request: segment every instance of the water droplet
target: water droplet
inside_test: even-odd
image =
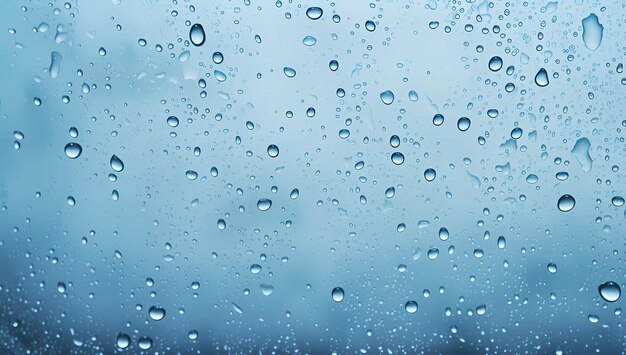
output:
[[[389,105],[393,103],[395,98],[393,92],[389,90],[388,90],[386,91],[385,91],[380,94],[380,98],[383,103],[387,105]]]
[[[400,144],[400,138],[396,135],[392,135],[390,138],[390,146],[394,148],[397,148]]]
[[[261,284],[260,287],[263,295],[267,296],[271,295],[274,291],[274,286],[267,284]]]
[[[603,36],[603,32],[604,28],[602,24],[599,23],[599,19],[595,13],[591,13],[591,14],[582,20],[583,31],[582,38],[585,45],[589,50],[595,51],[600,46]]]
[[[394,152],[391,156],[391,161],[396,165],[400,165],[404,162],[404,158],[405,159],[403,154],[399,152]]]
[[[115,155],[111,155],[113,156],[110,159],[110,165],[113,170],[117,172],[119,172],[123,171],[124,167],[124,164],[120,158]]]
[[[177,127],[179,124],[179,119],[175,116],[169,116],[167,119],[167,124],[171,127]]]
[[[439,231],[439,236],[440,240],[445,241],[449,238],[449,232],[446,227],[441,227]]]
[[[130,344],[131,339],[130,336],[124,333],[119,333],[117,336],[116,340],[116,344],[119,348],[123,349],[127,348]]]
[[[66,291],[66,286],[64,282],[58,282],[57,287],[57,291],[60,293],[65,293]]]
[[[195,24],[190,27],[189,37],[192,44],[196,46],[200,46],[204,44],[205,40],[205,33],[202,25],[198,23]]]
[[[289,67],[284,67],[283,70],[284,73],[287,77],[292,78],[296,76],[296,72],[293,68]]]
[[[198,177],[198,173],[197,172],[192,170],[187,170],[185,174],[188,179],[190,180],[194,180]]]
[[[614,206],[616,207],[620,207],[624,205],[625,201],[625,200],[623,197],[619,196],[614,196],[611,201]]]
[[[345,139],[347,139],[350,135],[350,131],[347,129],[341,129],[338,134],[340,138]]]
[[[151,348],[153,344],[153,342],[151,338],[147,337],[142,337],[138,339],[138,344],[141,350],[147,350]]]
[[[376,25],[373,21],[369,20],[365,22],[365,27],[367,31],[372,32],[376,29]]]
[[[270,199],[264,198],[262,198],[258,200],[257,204],[257,208],[261,211],[265,211],[269,210],[272,205],[272,201]]]
[[[342,301],[344,298],[344,290],[340,287],[336,287],[332,290],[331,295],[333,300],[338,303]]]
[[[82,152],[82,148],[78,143],[74,143],[72,142],[65,145],[64,151],[67,157],[71,159],[75,159],[79,157]]]
[[[500,70],[501,69],[503,65],[503,61],[501,57],[497,56],[495,56],[491,58],[488,64],[490,70],[495,72]]]
[[[417,302],[413,301],[408,301],[407,303],[406,301],[405,308],[406,312],[411,313],[416,313],[418,309],[418,305]]]
[[[49,69],[49,73],[51,77],[53,79],[57,77],[59,73],[62,59],[62,55],[56,51],[52,51],[54,52],[51,52],[51,63]]]
[[[195,340],[197,339],[199,334],[197,330],[192,330],[188,332],[188,338],[191,340]]]
[[[410,90],[408,95],[409,99],[414,102],[417,101],[419,97],[416,91],[412,90]]]
[[[216,64],[220,64],[223,62],[224,58],[223,54],[221,52],[217,51],[213,53],[212,58],[213,62]]]
[[[217,221],[217,225],[218,229],[223,230],[226,228],[226,224],[224,220],[223,219],[220,219]]]
[[[531,184],[534,184],[538,182],[538,176],[534,174],[530,174],[526,177],[526,181]]]
[[[166,313],[165,309],[157,306],[151,306],[149,309],[149,314],[150,318],[156,321],[160,321],[161,320],[165,317]]]
[[[621,290],[620,286],[616,283],[612,281],[608,281],[599,285],[598,290],[599,293],[604,300],[608,302],[615,302],[620,298],[621,294]]]
[[[566,194],[565,194],[559,198],[557,205],[558,209],[563,212],[567,212],[571,211],[574,207],[576,202],[573,196]]]
[[[461,117],[457,122],[457,128],[461,131],[463,132],[468,130],[469,129],[471,124],[471,120],[467,117]]]
[[[590,141],[586,137],[582,137],[577,140],[571,152],[575,156],[584,172],[588,172],[592,169],[593,161],[590,154],[590,150],[591,146]]]
[[[388,198],[392,198],[395,194],[395,189],[394,187],[390,187],[386,189],[385,193],[385,197]]]
[[[435,169],[429,168],[427,169],[426,169],[424,173],[424,177],[427,181],[431,182],[432,181],[436,178],[436,173]]]
[[[306,46],[312,46],[316,44],[316,38],[311,36],[305,36],[303,40],[303,44]]]
[[[557,268],[556,264],[552,263],[549,263],[547,266],[547,270],[551,273],[555,273],[557,272]]]
[[[295,188],[291,191],[290,196],[290,198],[296,200],[294,199],[298,198],[299,194],[299,189]]]
[[[433,120],[432,121],[435,126],[439,126],[443,124],[444,122],[444,117],[443,115],[438,113],[433,116]]]
[[[262,267],[258,264],[252,264],[250,268],[250,272],[253,274],[258,274],[262,269]]]
[[[544,87],[548,85],[549,84],[549,80],[547,71],[543,68],[541,68],[537,73],[535,77],[535,83],[540,87]]]
[[[306,11],[306,16],[313,20],[318,20],[323,15],[323,11],[321,8],[317,7],[309,7]]]
[[[267,147],[267,152],[270,157],[274,158],[278,156],[279,154],[279,149],[276,145],[272,144]]]
[[[504,249],[506,246],[506,238],[505,240],[504,236],[500,236],[499,238],[498,236],[497,244],[499,249]]]

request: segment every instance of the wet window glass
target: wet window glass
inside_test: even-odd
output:
[[[142,353],[369,354],[464,353],[616,354],[625,351],[621,291],[625,284],[626,178],[626,73],[626,4],[622,1],[348,0],[204,0],[15,0],[0,3],[0,72],[0,259],[0,354]]]

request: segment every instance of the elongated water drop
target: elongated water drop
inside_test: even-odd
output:
[[[537,73],[535,77],[535,83],[540,87],[544,87],[548,85],[549,84],[549,80],[547,71],[543,68],[541,68]]]
[[[51,78],[55,78],[58,76],[62,59],[62,55],[56,51],[52,51],[54,52],[51,52],[51,63],[49,69],[49,73],[51,77]]]
[[[578,139],[575,144],[571,151],[578,161],[583,171],[588,172],[590,171],[592,167],[593,161],[590,155],[590,151],[591,145],[589,139],[585,137],[581,137],[583,138]]]
[[[597,15],[592,13],[582,20],[583,31],[582,38],[585,45],[589,50],[595,51],[600,46],[603,36],[603,32],[604,28],[602,24],[600,24]]]
[[[124,163],[123,162],[118,156],[114,155],[112,155],[110,159],[110,165],[113,170],[117,172],[119,172],[123,171],[124,167]]]
[[[196,46],[200,46],[204,44],[205,40],[205,33],[202,25],[198,23],[195,24],[190,27],[189,37],[192,44]]]
[[[331,295],[333,300],[338,303],[342,301],[344,298],[344,290],[340,287],[336,287],[332,289]]]

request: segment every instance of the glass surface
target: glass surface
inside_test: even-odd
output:
[[[510,1],[466,0],[274,1],[126,0],[8,1],[0,2],[0,69],[2,76],[0,103],[0,354],[143,353],[367,354],[464,353],[616,354],[625,351],[621,293],[625,276],[626,116],[625,103],[626,8],[624,1]]]

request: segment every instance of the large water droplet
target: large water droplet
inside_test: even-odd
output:
[[[198,23],[195,24],[190,27],[189,37],[191,42],[196,46],[200,46],[204,44],[205,40],[205,33],[202,25]]]
[[[392,162],[396,165],[400,165],[404,162],[404,158],[405,159],[403,154],[399,152],[394,152],[391,156],[391,158]]]
[[[173,128],[178,126],[179,124],[179,119],[175,116],[169,116],[167,119],[167,124],[171,127]]]
[[[583,31],[582,38],[585,45],[588,49],[595,51],[600,46],[603,36],[603,32],[604,28],[602,24],[599,23],[599,20],[596,14],[592,13],[582,20]]]
[[[589,139],[583,137],[578,139],[573,148],[571,152],[572,152],[578,161],[583,171],[588,172],[591,170],[593,161],[590,155],[590,149],[591,145]]]
[[[433,181],[436,177],[436,173],[435,169],[429,168],[427,169],[426,169],[424,173],[424,178],[427,179],[425,180],[430,182]]]
[[[405,308],[406,312],[410,313],[414,313],[417,312],[418,308],[418,306],[417,302],[413,301],[408,301],[407,303],[406,301]]]
[[[318,20],[323,15],[323,11],[321,8],[317,7],[309,7],[306,11],[306,16],[313,20]]]
[[[290,67],[284,67],[283,70],[284,74],[288,77],[291,78],[295,77],[296,73],[295,69],[294,69]]]
[[[266,211],[269,210],[272,205],[272,201],[270,199],[264,198],[262,198],[258,200],[257,204],[257,208],[262,211]]]
[[[64,151],[67,157],[71,159],[75,159],[79,157],[82,152],[82,148],[78,143],[74,143],[72,142],[65,145]]]
[[[392,91],[388,90],[383,92],[380,95],[381,100],[384,104],[389,105],[393,103],[394,101],[394,95]]]
[[[119,333],[116,339],[116,344],[119,348],[123,349],[127,348],[130,344],[131,338],[130,340],[130,336],[124,333]]]
[[[535,83],[540,87],[544,87],[548,85],[549,84],[549,80],[547,71],[543,68],[541,68],[537,73],[535,77]]]
[[[575,204],[575,200],[573,196],[566,194],[559,198],[557,205],[559,210],[563,212],[568,212],[572,210],[574,208]]]
[[[503,61],[501,57],[497,56],[495,56],[491,58],[488,64],[490,70],[495,72],[500,70],[501,69],[503,65]]]
[[[331,295],[333,300],[338,303],[342,301],[344,298],[344,290],[340,287],[336,287],[332,290]]]
[[[268,155],[273,158],[277,157],[279,154],[279,149],[276,145],[272,144],[268,146],[267,151]]]
[[[150,318],[156,321],[162,320],[165,316],[166,312],[165,309],[157,306],[151,306],[149,309],[149,314]]]
[[[598,291],[604,300],[610,302],[615,302],[620,298],[621,294],[621,290],[620,286],[616,283],[612,281],[608,281],[598,286]]]
[[[463,132],[468,130],[470,128],[471,124],[471,120],[467,117],[461,117],[457,122],[457,128],[461,131]]]
[[[151,348],[153,344],[153,342],[151,338],[147,337],[140,337],[138,343],[139,347],[143,350],[147,350]]]
[[[117,172],[119,172],[123,171],[124,167],[124,164],[120,158],[115,155],[111,155],[113,156],[110,159],[110,165],[113,170]]]

